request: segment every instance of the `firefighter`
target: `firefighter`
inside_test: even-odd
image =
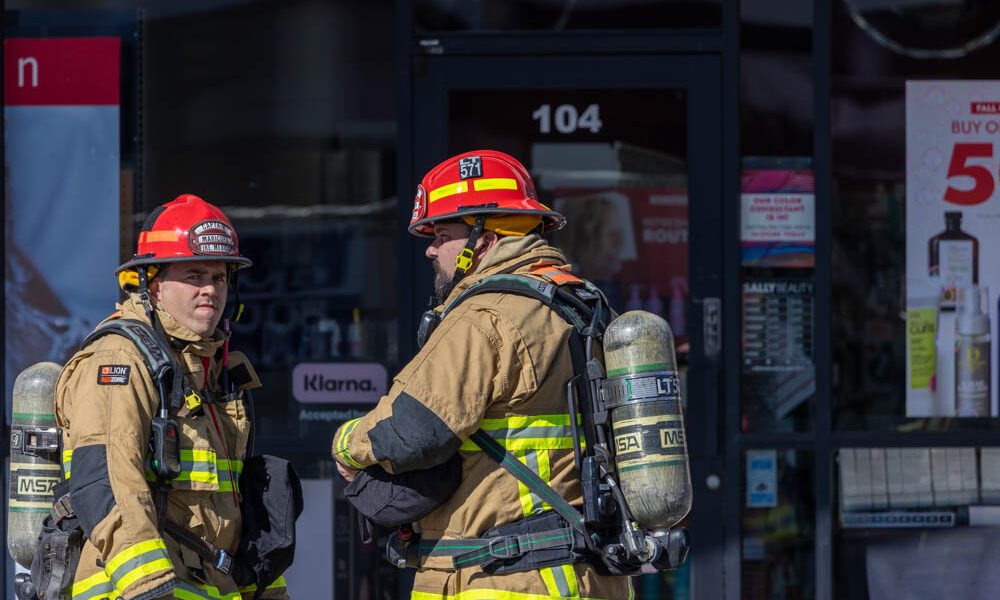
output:
[[[86,537],[72,586],[73,600],[116,599],[200,598],[238,600],[244,594],[251,598],[256,589],[240,589],[234,580],[230,558],[237,550],[242,526],[238,482],[251,433],[245,394],[260,383],[241,354],[228,352],[228,332],[218,329],[237,271],[253,263],[239,253],[237,233],[220,209],[196,196],[185,194],[153,211],[142,227],[134,257],[116,269],[120,285],[127,295],[112,319],[142,321],[168,344],[183,374],[176,381],[183,389],[184,401],[167,406],[173,430],[152,431],[165,399],[135,343],[122,335],[104,335],[85,345],[65,364],[56,387],[56,417],[63,430],[63,472],[69,483],[71,504]],[[168,461],[179,456],[179,473],[167,480],[157,474],[158,461]],[[283,577],[261,592],[263,598],[287,598]],[[243,367],[239,381],[230,381],[231,367],[239,362]],[[164,456],[158,455],[157,445],[164,445]]]
[[[567,412],[566,387],[574,372],[568,341],[572,327],[560,316],[531,298],[509,293],[483,293],[454,306],[426,338],[419,353],[398,373],[390,390],[371,412],[340,427],[333,438],[333,454],[340,472],[351,482],[348,493],[361,496],[355,506],[369,506],[378,499],[363,497],[374,484],[351,490],[366,475],[372,483],[420,470],[427,472],[410,480],[455,491],[413,525],[420,542],[408,546],[418,569],[411,598],[415,600],[493,598],[525,600],[541,597],[627,599],[632,593],[628,578],[599,575],[595,562],[567,552],[561,558],[518,551],[535,568],[502,573],[485,564],[456,565],[456,550],[498,527],[500,533],[555,515],[548,504],[485,453],[469,436],[482,428],[575,507],[581,503],[581,485],[573,454],[573,434]],[[464,290],[487,276],[510,273],[557,281],[573,276],[561,251],[547,244],[540,234],[563,227],[564,217],[539,202],[530,174],[515,158],[497,151],[481,150],[454,156],[429,171],[418,187],[409,227],[411,234],[431,239],[425,255],[433,262],[435,294],[440,302],[430,321]],[[403,514],[413,502],[397,486],[382,499]],[[422,489],[417,500],[434,496],[433,490]],[[448,469],[457,452],[461,468]],[[454,471],[459,481],[446,481]]]

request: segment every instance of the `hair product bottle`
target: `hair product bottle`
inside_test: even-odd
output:
[[[952,311],[956,306],[956,289],[978,284],[979,258],[979,243],[977,238],[961,230],[962,213],[958,211],[948,211],[944,213],[946,229],[933,237],[928,242],[928,276],[938,279],[941,292],[940,307]]]
[[[955,354],[955,393],[956,415],[962,417],[990,417],[991,391],[991,345],[989,315],[983,310],[983,299],[988,306],[988,291],[978,286],[970,286],[962,290],[956,321]]]

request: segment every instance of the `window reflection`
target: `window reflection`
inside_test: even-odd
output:
[[[755,449],[744,453],[744,485],[742,517],[742,597],[746,600],[802,600],[815,597],[814,552],[814,533],[813,456],[811,452],[794,450]]]

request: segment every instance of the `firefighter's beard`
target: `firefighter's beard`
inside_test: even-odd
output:
[[[432,267],[434,271],[434,292],[439,302],[443,302],[450,291],[450,286],[454,273],[448,273],[446,269],[440,263],[439,258],[432,261]]]

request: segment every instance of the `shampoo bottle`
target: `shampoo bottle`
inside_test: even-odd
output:
[[[983,299],[988,304],[988,289],[973,285],[961,290],[956,320],[955,353],[955,399],[956,415],[962,417],[990,417],[991,393],[991,345],[989,315],[983,310]]]

